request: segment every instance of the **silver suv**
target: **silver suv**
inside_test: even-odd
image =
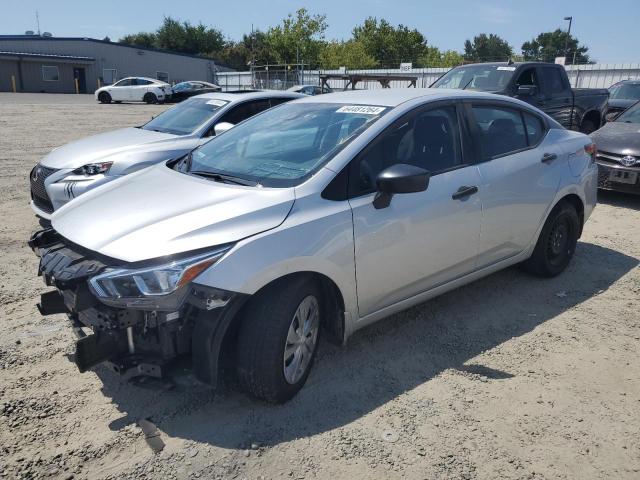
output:
[[[67,312],[79,335],[75,360],[81,372],[103,361],[126,377],[142,375],[161,376],[177,357],[189,357],[199,380],[216,386],[220,364],[232,365],[242,389],[271,402],[284,402],[297,393],[309,374],[320,336],[343,344],[355,331],[375,321],[518,262],[530,272],[551,278],[567,268],[583,226],[596,204],[597,169],[594,162],[595,147],[586,135],[566,130],[537,109],[517,100],[488,94],[459,91],[409,89],[347,92],[300,99],[271,109],[222,134],[179,160],[155,166],[95,189],[53,214],[52,227],[34,234],[29,244],[40,256],[40,275],[56,289],[42,296],[40,307],[43,314]]]

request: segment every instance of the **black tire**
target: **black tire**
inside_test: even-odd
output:
[[[107,92],[101,92],[98,96],[98,100],[103,104],[107,104],[111,103],[112,99],[109,93]]]
[[[294,277],[290,279],[277,282],[266,288],[250,301],[242,314],[236,350],[236,373],[240,387],[253,396],[272,403],[284,403],[293,397],[304,385],[311,369],[316,352],[319,338],[316,331],[316,340],[305,370],[297,381],[290,383],[285,377],[285,349],[288,344],[289,329],[298,308],[310,295],[317,300],[319,325],[322,324],[323,307],[320,287],[309,277]]]
[[[592,120],[586,119],[582,122],[580,129],[580,132],[588,135],[589,134],[593,132],[598,128],[596,124]]]
[[[532,255],[523,265],[524,269],[533,274],[548,278],[556,276],[566,269],[575,251],[580,228],[579,217],[574,207],[569,202],[560,202],[549,215],[545,223]]]
[[[150,92],[147,92],[143,97],[143,101],[148,104],[153,104],[158,103],[158,101],[157,97],[154,93]]]
[[[121,102],[123,101],[114,101],[114,103],[119,104],[123,103]]]

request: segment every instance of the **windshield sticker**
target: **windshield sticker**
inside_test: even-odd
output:
[[[501,66],[496,68],[498,69],[496,70],[503,71],[515,71],[516,69],[516,67],[512,66]]]
[[[360,105],[353,105],[349,106],[344,106],[335,111],[339,113],[365,114],[366,115],[378,115],[386,109],[385,107],[368,106]]]
[[[225,105],[228,102],[221,100],[219,100],[213,99],[206,102],[208,105],[212,105],[220,107]]]

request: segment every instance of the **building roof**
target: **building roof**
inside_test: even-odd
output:
[[[214,58],[206,57],[199,55],[190,54],[168,50],[158,49],[157,48],[126,44],[104,40],[102,40],[86,37],[45,37],[38,35],[0,35],[0,43],[4,40],[35,41],[73,41],[90,42],[104,44],[126,48],[132,48],[138,50],[142,50],[187,57],[210,61],[215,63],[217,67],[222,67],[227,69],[233,71],[231,68],[217,62]]]
[[[95,58],[86,56],[61,55],[57,54],[34,53],[32,52],[24,52],[6,51],[0,50],[0,57],[9,57],[43,59],[47,59],[61,61],[72,61],[76,63],[80,62],[85,63],[89,63],[95,61]]]

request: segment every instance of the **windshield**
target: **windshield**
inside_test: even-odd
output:
[[[187,82],[182,82],[173,86],[173,89],[177,91],[183,90],[187,90],[191,88],[191,83]]]
[[[196,98],[188,99],[169,109],[159,115],[143,126],[142,129],[155,131],[177,135],[187,135],[192,133],[199,127],[212,118],[216,111],[225,106],[228,102],[223,100],[207,98]]]
[[[636,123],[640,123],[640,102],[637,102],[632,106],[625,111],[618,117],[615,120],[615,122]]]
[[[470,90],[489,91],[501,91],[505,89],[513,74],[516,68],[515,66],[503,65],[469,65],[452,69],[432,85],[433,88],[468,89]]]
[[[193,151],[189,171],[194,174],[198,172],[215,173],[231,176],[270,187],[286,187],[298,185],[324,165],[339,151],[390,109],[386,107],[327,103],[306,103],[287,103],[264,112],[240,124]]]
[[[615,85],[610,88],[610,99],[615,99],[640,100],[640,83],[636,84],[632,83],[623,83],[621,84]]]

